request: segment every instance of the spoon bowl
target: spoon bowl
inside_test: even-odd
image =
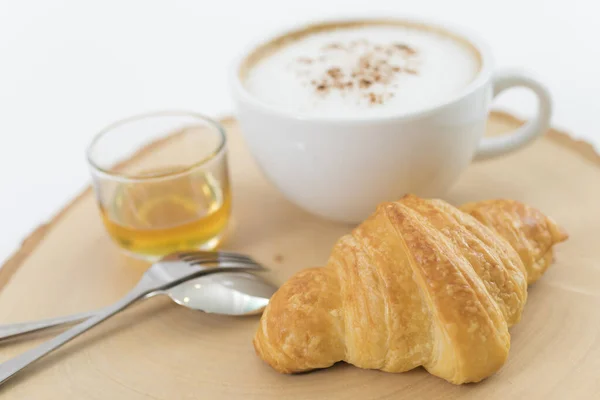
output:
[[[262,313],[277,288],[264,280],[252,274],[243,272],[220,272],[187,281],[164,291],[172,300],[181,305],[189,308],[206,312],[232,316],[253,315]]]

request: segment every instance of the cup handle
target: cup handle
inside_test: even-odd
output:
[[[475,154],[475,160],[482,160],[495,157],[515,150],[527,144],[540,135],[544,133],[549,129],[552,110],[552,105],[550,93],[546,87],[538,81],[522,72],[510,71],[503,71],[496,74],[493,80],[493,98],[505,90],[515,87],[524,87],[533,91],[538,99],[538,106],[537,115],[531,120],[519,128],[502,136],[482,138]]]

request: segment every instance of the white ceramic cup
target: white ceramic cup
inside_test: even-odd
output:
[[[494,71],[493,59],[488,46],[475,35],[456,28],[420,20],[408,20],[409,23],[425,24],[466,40],[480,53],[481,68],[476,78],[459,92],[444,101],[413,112],[381,117],[351,118],[298,115],[292,112],[280,110],[260,101],[244,87],[242,69],[257,47],[246,52],[234,66],[231,79],[238,118],[246,143],[265,174],[291,201],[308,211],[329,219],[354,223],[362,221],[374,211],[378,203],[398,199],[409,192],[424,197],[440,197],[457,179],[473,159],[480,160],[498,156],[515,150],[531,141],[548,129],[552,110],[550,93],[542,84],[527,74],[517,71]],[[514,87],[529,88],[539,98],[537,115],[523,126],[508,134],[496,137],[483,137],[492,99],[500,93]],[[303,27],[270,39],[267,43],[308,28]],[[332,26],[341,21],[331,21]]]

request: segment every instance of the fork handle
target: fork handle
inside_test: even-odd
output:
[[[147,283],[142,280],[135,288],[121,299],[112,305],[105,308],[98,314],[62,333],[35,348],[25,352],[18,356],[0,364],[0,386],[10,378],[30,364],[46,355],[98,324],[119,312],[154,289],[155,288],[149,288]]]

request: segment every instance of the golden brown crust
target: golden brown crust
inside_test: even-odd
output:
[[[426,200],[409,195],[396,202],[381,204],[374,214],[336,244],[326,267],[303,270],[285,283],[273,297],[262,318],[253,344],[258,355],[278,371],[288,373],[327,367],[338,361],[345,361],[359,367],[395,372],[402,372],[423,365],[428,371],[453,383],[476,382],[496,372],[505,363],[510,345],[509,327],[519,321],[527,296],[527,283],[539,278],[548,266],[554,244],[567,238],[554,222],[536,210],[517,202],[502,200],[468,204],[458,209],[440,200]]]
[[[274,368],[280,372],[289,373],[327,367],[340,360],[344,356],[343,335],[343,315],[339,293],[339,282],[332,269],[320,268],[305,269],[294,276],[273,295],[270,304],[264,312],[260,327],[254,340],[254,344],[257,354],[267,361]]]
[[[551,219],[538,210],[513,200],[490,200],[462,205],[461,210],[469,213],[504,239],[517,251],[527,271],[528,284],[537,281],[549,266],[552,261],[552,246],[567,239],[568,235]]]

